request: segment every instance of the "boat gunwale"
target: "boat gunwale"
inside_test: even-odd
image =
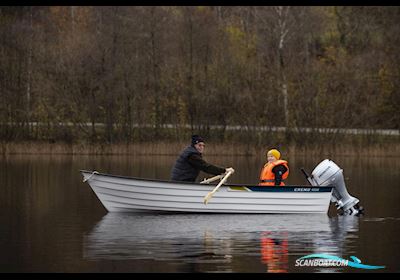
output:
[[[174,184],[186,184],[200,186],[214,186],[209,184],[200,184],[200,182],[175,181],[170,181],[158,179],[141,178],[129,176],[109,174],[105,173],[98,172],[95,174],[107,177],[112,177],[124,179],[131,179],[141,181],[161,183]],[[280,191],[290,190],[296,188],[323,188],[325,193],[331,191],[334,187],[333,185],[323,186],[300,185],[284,185],[286,186],[279,187]],[[243,184],[234,184],[230,183],[223,186],[228,187],[238,187],[265,188],[264,192],[272,191],[276,188],[261,187],[257,185]],[[86,173],[93,174],[94,171],[82,170],[78,170],[82,173]],[[308,192],[313,192],[312,190]]]

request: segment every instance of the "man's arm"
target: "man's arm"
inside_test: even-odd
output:
[[[218,175],[224,173],[225,173],[225,168],[221,168],[208,163],[202,159],[199,155],[195,154],[192,155],[188,157],[188,161],[191,165],[200,170],[209,174]]]
[[[281,184],[282,180],[282,176],[287,170],[287,168],[283,165],[276,165],[272,170],[272,171],[275,175],[275,185],[279,186]]]

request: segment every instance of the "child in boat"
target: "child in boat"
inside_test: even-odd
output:
[[[259,186],[283,186],[285,185],[283,181],[288,177],[289,171],[288,162],[280,159],[281,155],[277,149],[272,149],[267,152],[267,162],[262,169],[260,175],[260,181]]]

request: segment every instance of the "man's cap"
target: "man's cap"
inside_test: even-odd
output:
[[[192,145],[199,144],[197,143],[204,142],[204,140],[201,136],[197,135],[192,135]]]

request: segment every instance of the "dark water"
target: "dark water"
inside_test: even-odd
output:
[[[370,272],[371,270],[347,267],[300,267],[295,265],[298,258],[306,255],[319,253],[330,254],[349,260],[351,256],[356,256],[364,264],[386,266],[373,272],[400,272],[400,158],[338,157],[333,159],[344,171],[348,191],[360,200],[366,211],[364,217],[338,216],[332,206],[328,215],[257,215],[121,214],[107,213],[87,184],[82,182],[79,169],[94,169],[100,172],[148,178],[167,179],[175,157],[163,156],[132,157],[108,156],[13,156],[0,159],[0,272],[324,272]],[[257,183],[258,172],[263,163],[262,159],[253,157],[206,157],[211,163],[235,167],[236,172],[229,180],[233,183]],[[298,168],[303,167],[310,172],[324,158],[307,158],[297,157],[289,159],[291,169],[288,184],[307,184]]]

